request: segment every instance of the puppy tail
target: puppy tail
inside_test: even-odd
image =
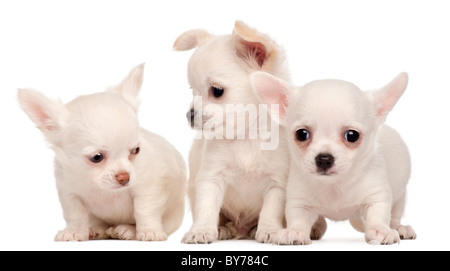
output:
[[[354,229],[362,233],[366,232],[365,231],[365,226],[364,219],[361,217],[357,218],[355,218],[350,220],[350,223]]]

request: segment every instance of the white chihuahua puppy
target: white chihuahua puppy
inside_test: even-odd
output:
[[[316,81],[299,88],[296,92],[291,92],[287,83],[266,73],[256,72],[251,77],[254,88],[266,104],[279,104],[283,107],[278,112],[288,135],[289,148],[291,153],[291,163],[287,191],[286,215],[287,229],[281,230],[273,241],[277,244],[296,245],[311,244],[310,233],[311,226],[319,215],[335,220],[350,220],[355,229],[364,232],[366,241],[371,244],[396,244],[401,239],[415,239],[416,235],[411,227],[400,224],[405,205],[406,189],[411,169],[409,153],[407,147],[397,132],[384,124],[387,116],[407,87],[408,77],[406,73],[401,74],[385,87],[375,91],[363,92],[352,83],[336,80],[328,80]]]
[[[187,181],[186,166],[180,154],[162,137],[140,128],[137,117],[138,105],[137,97],[143,81],[144,64],[131,71],[127,77],[118,85],[104,92],[80,97],[67,104],[49,99],[37,91],[20,89],[18,95],[19,104],[45,136],[55,153],[55,172],[57,188],[67,227],[56,235],[55,241],[84,241],[90,239],[116,238],[121,239],[135,239],[145,241],[163,241],[180,226],[184,215],[185,186]]]
[[[289,81],[284,51],[272,39],[237,20],[233,35],[215,36],[203,30],[191,30],[182,34],[175,42],[174,49],[180,51],[188,50],[198,47],[190,59],[188,66],[188,80],[194,95],[194,101],[187,117],[193,128],[200,130],[200,138],[194,141],[189,157],[190,175],[188,185],[188,194],[193,215],[193,226],[183,239],[183,243],[210,243],[218,239],[245,238],[254,238],[259,242],[272,242],[272,238],[284,227],[285,187],[288,173],[289,157],[285,136],[278,134],[278,126],[272,127],[270,139],[264,138],[259,134],[253,137],[251,132],[261,133],[266,127],[259,126],[261,119],[268,116],[267,111],[260,111],[257,107],[261,102],[252,89],[248,76],[254,71],[265,71]],[[264,149],[265,143],[276,143],[271,147]],[[326,226],[322,218],[322,233]],[[242,121],[236,120],[239,113]],[[209,129],[210,134],[205,133]]]

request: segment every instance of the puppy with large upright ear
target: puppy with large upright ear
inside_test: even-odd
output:
[[[279,115],[285,128],[291,156],[290,172],[287,187],[286,219],[288,229],[281,230],[273,241],[278,244],[297,245],[311,244],[310,233],[311,226],[320,215],[335,220],[349,220],[356,229],[365,233],[366,241],[371,244],[396,244],[401,239],[415,239],[416,235],[413,229],[400,223],[405,208],[406,188],[410,177],[411,165],[408,149],[398,133],[393,129],[384,124],[387,116],[404,92],[408,82],[407,73],[402,73],[386,86],[376,91],[363,92],[352,83],[338,80],[322,80],[312,82],[293,91],[284,81],[266,73],[258,72],[251,75],[253,87],[266,104],[280,103],[282,110],[273,113]]]
[[[189,159],[190,173],[188,184],[188,194],[193,215],[193,226],[183,239],[183,243],[210,243],[218,239],[254,238],[259,242],[270,242],[279,230],[283,228],[284,218],[285,188],[289,164],[289,158],[285,137],[276,124],[268,119],[267,111],[260,109],[260,100],[253,91],[250,84],[249,75],[255,71],[266,71],[289,81],[289,76],[286,66],[286,59],[283,49],[267,36],[237,20],[232,34],[220,36],[213,35],[203,30],[191,30],[184,33],[174,43],[174,50],[182,51],[197,48],[188,62],[188,81],[193,91],[194,101],[187,115],[189,123],[200,133],[192,146]],[[322,218],[320,225],[316,238],[320,238],[326,227]]]
[[[185,185],[187,177],[185,164],[180,154],[163,138],[139,127],[137,114],[138,108],[138,96],[143,80],[144,64],[133,69],[121,83],[103,92],[79,97],[67,104],[49,99],[35,90],[20,89],[18,93],[19,105],[44,134],[55,153],[55,170],[56,184],[67,227],[56,235],[55,241],[84,241],[90,239],[116,238],[121,239],[135,239],[145,241],[159,241],[166,240],[168,235],[174,232],[181,224],[184,212]]]

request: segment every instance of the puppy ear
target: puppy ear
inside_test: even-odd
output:
[[[393,108],[405,91],[408,84],[408,73],[401,73],[393,80],[389,84],[384,87],[380,89],[375,91],[369,92],[369,95],[374,105],[377,121],[380,125],[385,122],[386,118],[388,114]]]
[[[180,35],[175,42],[173,46],[173,49],[177,51],[186,51],[200,46],[207,42],[212,36],[212,35],[205,31],[200,29],[196,29],[194,30],[190,30]]]
[[[271,105],[279,105],[279,112],[271,112],[272,116],[278,113],[278,116],[281,121],[284,120],[288,106],[288,98],[291,92],[289,89],[288,84],[282,80],[268,73],[264,72],[255,72],[250,75],[250,80],[253,88],[257,95],[259,96],[263,103],[267,105],[270,110]]]
[[[272,60],[275,53],[275,45],[270,38],[254,29],[251,28],[242,22],[240,21],[236,21],[234,30],[233,35],[233,42],[236,52],[237,56],[245,61],[253,68],[258,70],[262,68],[266,65],[269,65]]]
[[[122,95],[125,100],[137,111],[139,103],[137,97],[140,91],[143,82],[143,78],[145,63],[142,63],[131,70],[127,77],[118,85],[106,91],[108,91]]]
[[[52,144],[55,144],[59,133],[62,130],[65,117],[66,117],[67,112],[65,107],[60,100],[55,101],[48,98],[39,92],[31,89],[18,89],[18,100],[19,104],[23,110],[44,134]]]

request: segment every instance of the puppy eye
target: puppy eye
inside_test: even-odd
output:
[[[130,154],[133,155],[137,155],[140,151],[140,147],[138,147],[130,151]]]
[[[221,98],[219,97],[223,96],[224,92],[224,88],[219,87],[215,86],[211,86],[211,91],[212,95],[216,98]]]
[[[310,136],[310,133],[305,129],[300,129],[296,131],[296,139],[301,142],[305,142],[305,141],[309,140]]]
[[[95,154],[96,155],[90,157],[90,161],[93,163],[99,163],[103,161],[104,157],[102,153],[99,153]]]
[[[359,132],[358,132],[354,130],[350,130],[345,133],[345,137],[346,141],[350,142],[351,143],[355,143],[359,140],[360,136]]]

